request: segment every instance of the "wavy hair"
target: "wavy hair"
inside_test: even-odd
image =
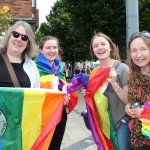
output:
[[[129,73],[128,76],[128,80],[132,79],[130,78],[133,77],[136,72],[137,68],[138,68],[140,72],[140,67],[139,67],[133,63],[135,62],[132,61],[131,55],[131,51],[130,46],[133,40],[137,38],[141,38],[144,42],[149,48],[150,51],[150,38],[137,33],[138,34],[135,34],[132,38],[132,34],[131,37],[128,43],[128,60],[130,67]],[[142,31],[145,33],[149,33],[150,36],[150,33],[146,31]],[[148,74],[150,77],[150,70]],[[149,63],[149,67],[150,69],[150,65]]]
[[[97,37],[103,37],[104,38],[109,42],[111,50],[110,53],[110,58],[117,60],[121,61],[120,60],[120,57],[118,52],[118,48],[116,46],[108,36],[100,32],[96,33],[95,34],[92,38],[90,44],[90,53],[93,61],[97,61],[98,59],[95,55],[94,53],[92,43],[93,45],[93,40]]]
[[[25,54],[26,55],[30,58],[36,57],[35,56],[37,53],[37,47],[35,43],[34,38],[35,37],[31,27],[27,22],[21,21],[16,21],[18,22],[14,22],[16,23],[12,25],[7,32],[1,42],[2,46],[2,50],[1,51],[2,53],[6,53],[7,51],[7,46],[12,33],[12,31],[13,31],[19,26],[23,26],[25,28],[27,36],[28,36],[28,39],[27,46],[23,52],[21,58],[23,59],[25,58]]]

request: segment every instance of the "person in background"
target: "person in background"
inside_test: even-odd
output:
[[[75,75],[79,74],[81,72],[79,67],[77,66],[75,70]]]
[[[3,57],[2,58],[2,54],[7,54],[8,59],[10,62],[13,68],[17,78],[20,85],[20,87],[33,88],[39,88],[40,86],[39,77],[39,73],[35,64],[33,60],[32,62],[32,56],[33,58],[36,54],[37,53],[36,50],[37,49],[34,40],[34,34],[32,31],[31,26],[27,23],[23,21],[19,21],[15,23],[15,24],[11,26],[5,35],[1,42],[2,45],[0,57],[0,87],[14,87],[13,83],[11,79]]]
[[[81,73],[85,73],[85,69],[86,70],[84,66],[81,70]]]
[[[60,48],[59,44],[59,40],[55,37],[51,36],[46,36],[42,38],[39,44],[39,45],[40,52],[35,59],[35,61],[41,77],[43,77],[45,74],[45,79],[43,79],[49,83],[47,84],[41,84],[40,87],[43,88],[54,89],[58,91],[62,91],[62,88],[63,86],[66,82],[65,76],[63,72],[63,68],[59,59],[62,51]],[[66,94],[65,98],[64,99],[64,108],[62,114],[61,121],[58,123],[54,132],[54,134],[50,143],[48,150],[60,150],[61,145],[62,141],[66,126],[67,119],[66,106],[69,104],[71,96],[70,94]]]
[[[104,96],[108,99],[108,103],[110,108],[110,113],[112,117],[112,121],[113,121],[112,125],[114,125],[117,135],[118,142],[117,140],[119,150],[127,150],[129,145],[130,132],[128,128],[129,119],[126,114],[125,111],[125,106],[128,102],[127,94],[128,90],[127,73],[128,75],[128,67],[126,64],[122,63],[118,66],[116,70],[115,69],[115,68],[120,60],[118,50],[115,45],[110,38],[106,35],[102,33],[97,33],[92,37],[90,45],[90,53],[92,58],[94,62],[98,60],[100,61],[100,65],[90,73],[91,77],[90,80],[91,82],[94,75],[95,70],[98,69],[102,70],[106,68],[107,69],[111,68],[109,74],[109,83],[104,93]],[[86,92],[91,92],[82,88],[81,92],[82,92],[83,96],[86,96]],[[98,82],[94,82],[95,84]]]
[[[90,68],[91,72],[94,68],[92,65]]]
[[[84,66],[81,71],[81,73],[86,73],[86,70]]]
[[[89,66],[87,66],[86,71],[87,74],[90,74],[91,71]]]
[[[66,77],[70,76],[69,75],[69,68],[67,66],[66,71]]]
[[[129,60],[130,68],[128,77],[129,83],[128,95],[129,103],[126,105],[125,110],[127,114],[133,118],[132,120],[133,124],[131,122],[131,145],[133,149],[134,150],[150,150],[150,140],[146,139],[144,135],[143,135],[141,131],[142,129],[142,122],[140,121],[140,117],[143,111],[145,102],[149,102],[150,104],[150,33],[145,31],[141,32],[139,32],[132,34],[128,44],[129,50]],[[140,87],[142,87],[141,89],[140,91]],[[150,126],[149,124],[149,128],[150,130]],[[149,110],[150,112],[150,107]]]
[[[66,78],[66,67],[63,68],[63,72],[65,75]]]

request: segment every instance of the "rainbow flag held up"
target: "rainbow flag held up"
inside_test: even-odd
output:
[[[20,88],[0,88],[0,150],[44,150],[48,149],[49,143],[51,141],[56,125],[60,122],[62,113],[64,106],[64,97],[67,93],[52,90],[42,89]]]
[[[87,89],[85,97],[87,110],[89,123],[92,134],[95,142],[99,150],[116,150],[120,149],[118,147],[117,135],[113,124],[112,119],[110,112],[108,100],[103,94],[106,89],[109,82],[108,80],[109,77],[110,67],[107,68],[97,68],[92,71],[89,77],[87,77],[87,75],[81,73],[74,77],[71,82],[74,84],[70,85],[74,87],[79,87],[83,86]]]

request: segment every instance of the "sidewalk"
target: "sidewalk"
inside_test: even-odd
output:
[[[77,93],[79,96],[79,100],[77,105],[72,112],[68,115],[68,119],[66,128],[65,133],[61,147],[61,150],[97,150],[97,148],[95,144],[91,135],[91,133],[86,127],[82,115],[81,117],[81,112],[86,109],[85,105],[85,101],[80,91],[77,91]]]

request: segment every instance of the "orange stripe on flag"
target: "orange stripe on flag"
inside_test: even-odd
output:
[[[49,93],[47,93],[45,99],[42,110],[42,118],[41,133],[32,147],[31,150],[44,150],[48,149],[48,147],[52,138],[53,134],[55,130],[56,125],[60,122],[62,114],[62,113],[64,106],[64,98],[65,94],[63,93],[58,96],[58,93],[53,93],[55,94]]]

